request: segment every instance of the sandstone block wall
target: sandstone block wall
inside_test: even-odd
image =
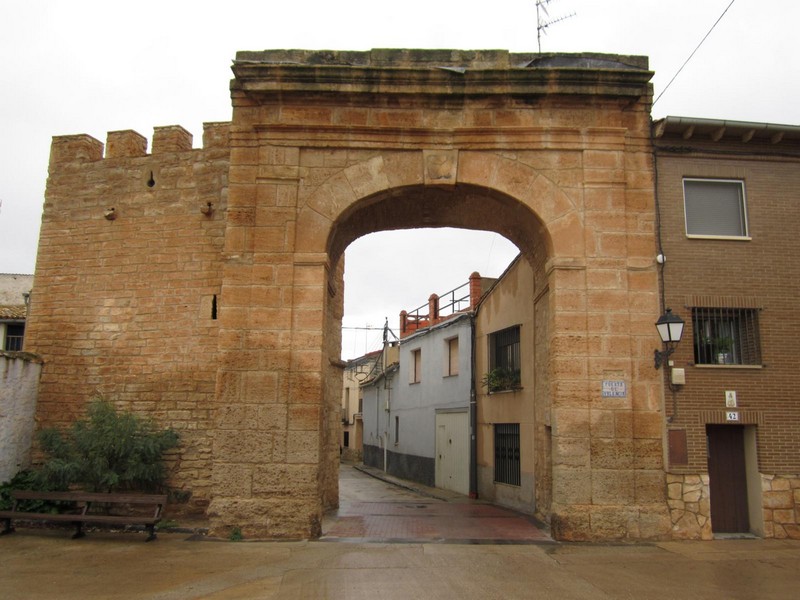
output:
[[[258,324],[259,333],[279,336],[281,348],[260,348],[249,363],[223,377],[246,378],[265,368],[283,381],[290,406],[317,398],[323,409],[316,434],[308,421],[296,425],[305,440],[316,439],[320,481],[331,480],[330,446],[325,438],[331,358],[341,280],[335,271],[348,244],[359,236],[384,229],[450,226],[495,230],[516,243],[526,257],[545,265],[549,326],[541,331],[554,350],[540,375],[552,425],[552,496],[540,489],[541,500],[558,515],[556,533],[567,539],[660,537],[670,530],[663,476],[660,382],[650,363],[658,311],[649,120],[650,86],[645,61],[629,56],[625,67],[597,78],[592,57],[578,59],[585,71],[559,70],[548,58],[502,52],[376,51],[358,53],[291,51],[240,53],[234,63],[232,153],[230,207],[237,220],[230,222],[225,249],[237,258],[225,277],[238,285],[269,265],[281,265],[285,278],[270,284],[256,305],[241,303],[241,311],[269,311],[277,317]],[[248,488],[251,498],[244,507],[232,497],[215,499],[214,513],[271,514],[269,499]],[[601,382],[608,377],[630,382],[625,400],[600,399]],[[220,478],[239,471],[251,473],[250,458],[219,455]],[[295,495],[299,518],[316,510],[309,487]],[[624,447],[624,460],[611,460],[613,444]],[[223,346],[234,349],[239,339],[222,338]],[[605,425],[591,429],[594,415]],[[618,57],[601,60],[604,69]]]
[[[180,448],[170,457],[171,484],[182,499],[191,498],[185,510],[202,512],[207,504],[211,482],[212,415],[216,383],[219,316],[226,310],[221,299],[223,246],[229,160],[228,123],[210,123],[205,126],[203,149],[192,149],[192,136],[179,126],[155,128],[152,154],[146,154],[147,140],[135,131],[110,132],[105,149],[103,143],[87,135],[54,137],[25,348],[44,359],[37,411],[39,427],[65,427],[81,415],[89,399],[98,395],[114,402],[118,407],[151,417],[161,426],[174,428],[180,435]]]
[[[493,230],[510,239],[543,276],[538,351],[548,355],[533,385],[544,403],[537,409],[536,447],[544,484],[535,495],[552,513],[555,534],[564,539],[660,538],[669,530],[662,454],[663,424],[661,381],[651,362],[658,306],[649,110],[652,91],[646,58],[634,57],[521,55],[500,51],[378,50],[370,52],[273,51],[237,54],[232,85],[233,123],[207,126],[203,149],[192,149],[191,136],[179,126],[156,128],[149,156],[143,136],[131,131],[111,132],[106,145],[86,135],[54,138],[31,314],[29,348],[45,358],[38,415],[42,425],[67,425],[96,393],[178,429],[183,443],[172,459],[172,485],[191,496],[190,510],[206,510],[214,532],[223,535],[238,526],[247,537],[306,537],[320,534],[322,512],[338,503],[337,474],[341,420],[342,365],[339,360],[345,248],[361,235],[387,229],[448,226]],[[601,398],[600,387],[606,378],[628,382],[625,398]]]

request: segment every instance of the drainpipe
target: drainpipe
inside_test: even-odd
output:
[[[382,435],[383,439],[384,453],[384,461],[383,470],[388,473],[388,452],[389,434],[391,423],[391,413],[390,415],[391,407],[391,388],[388,377],[384,371],[384,387],[386,394],[385,408],[384,410],[386,418],[386,423],[384,431]]]
[[[383,453],[383,471],[387,473],[388,465],[388,435],[386,431],[382,435],[384,452]]]
[[[469,408],[470,430],[470,455],[469,498],[478,499],[477,484],[477,401],[475,383],[475,350],[476,346],[475,333],[475,315],[474,311],[470,320],[471,340],[470,373],[470,401]]]

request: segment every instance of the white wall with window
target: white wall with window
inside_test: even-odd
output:
[[[385,443],[386,468],[393,475],[432,486],[437,485],[437,475],[449,479],[448,473],[437,467],[437,413],[452,411],[467,411],[469,407],[471,383],[472,314],[463,313],[434,326],[422,329],[400,341],[397,377],[391,380],[391,387],[387,387],[388,377],[364,388],[364,426],[365,462],[370,460],[382,468]],[[456,458],[468,466],[469,452]]]
[[[419,347],[410,352],[408,360],[409,372],[409,383],[419,383],[422,379],[422,351]]]
[[[445,340],[445,350],[446,354],[445,367],[445,376],[454,376],[459,374],[460,370],[459,360],[460,352],[459,338],[457,336]]]

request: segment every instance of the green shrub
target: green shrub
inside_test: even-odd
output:
[[[41,481],[36,472],[31,470],[22,470],[16,474],[13,478],[0,484],[0,510],[10,510],[13,505],[13,500],[10,493],[13,490],[58,491],[64,488],[58,488],[48,484],[47,482]],[[30,512],[51,513],[58,512],[58,507],[59,503],[39,500],[25,500],[20,502],[19,509]]]
[[[497,367],[486,374],[481,381],[483,387],[487,388],[489,393],[515,389],[520,389],[520,376],[519,371],[501,367]]]
[[[170,429],[158,430],[151,421],[128,412],[120,413],[108,402],[99,398],[90,404],[86,419],[78,420],[65,432],[54,429],[42,430],[38,436],[43,450],[48,457],[38,472],[40,483],[65,489],[74,485],[89,491],[102,492],[135,490],[140,491],[160,491],[164,486],[166,474],[162,459],[165,452],[178,444],[178,435]]]

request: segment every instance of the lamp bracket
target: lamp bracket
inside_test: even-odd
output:
[[[669,357],[675,350],[674,346],[668,346],[665,350],[661,351],[657,350],[654,351],[654,363],[655,369],[659,369],[666,362]]]

